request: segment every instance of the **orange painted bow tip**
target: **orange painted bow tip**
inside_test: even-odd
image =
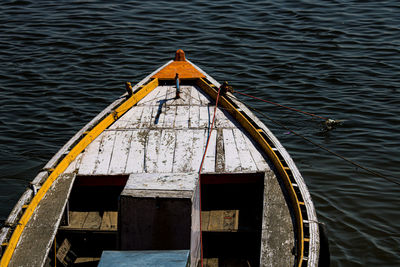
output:
[[[190,79],[203,78],[206,76],[197,69],[197,68],[193,66],[190,62],[186,61],[185,54],[183,50],[180,49],[176,51],[175,59],[172,62],[155,74],[152,78],[157,78],[161,80],[171,80],[175,79],[176,75],[178,74],[180,79]]]
[[[186,61],[185,56],[185,52],[181,49],[180,49],[176,51],[176,53],[174,61]]]

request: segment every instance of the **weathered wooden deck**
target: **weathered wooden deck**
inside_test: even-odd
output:
[[[175,86],[159,86],[92,142],[86,149],[70,166],[65,172],[75,172],[79,175],[104,175],[125,174],[147,172],[160,172],[173,173],[198,171],[203,153],[214,110],[213,102],[194,86],[181,86],[181,99],[175,99]],[[226,112],[218,109],[216,116],[215,127],[212,133],[206,160],[203,167],[203,172],[252,172],[270,170],[269,164],[250,139]]]

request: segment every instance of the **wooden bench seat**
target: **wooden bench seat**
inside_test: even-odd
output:
[[[117,231],[117,227],[118,215],[117,211],[103,211],[105,212],[93,211],[88,212],[86,211],[69,211],[69,225],[60,227],[60,230],[69,230],[80,231],[78,230],[87,231]]]
[[[211,211],[202,211],[201,213],[202,219],[201,223],[202,231],[211,232],[234,232],[238,231],[239,221],[239,210],[213,210]]]

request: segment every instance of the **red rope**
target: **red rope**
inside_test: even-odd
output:
[[[321,116],[310,113],[296,109],[289,107],[276,103],[259,98],[251,95],[239,92],[235,90],[234,92],[239,94],[253,98],[261,101],[276,105],[284,108],[298,112],[300,112],[304,114],[308,115],[322,119],[326,121],[328,119]]]
[[[203,244],[202,235],[201,220],[202,222],[201,215],[201,175],[202,169],[204,162],[209,143],[214,125],[217,107],[220,94],[220,89],[219,87],[216,101],[212,122],[207,140],[205,150],[202,159],[199,171],[199,199],[200,205],[199,203],[200,213],[200,233],[201,253],[201,267],[203,267]]]

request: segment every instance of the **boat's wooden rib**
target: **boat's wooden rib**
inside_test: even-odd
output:
[[[267,127],[230,93],[221,95],[215,115],[214,130],[210,131],[215,109],[217,90],[220,84],[196,66],[177,53],[177,61],[171,61],[133,87],[133,96],[120,98],[88,124],[57,153],[33,182],[37,187],[27,190],[6,222],[14,224],[19,220],[19,224],[10,239],[11,227],[3,228],[0,234],[0,242],[8,244],[1,260],[1,267],[16,264],[27,267],[30,263],[25,257],[30,253],[36,253],[38,259],[45,259],[55,236],[70,189],[62,191],[61,183],[67,184],[65,177],[69,177],[70,188],[76,175],[85,186],[98,179],[99,188],[112,184],[110,195],[128,181],[131,190],[138,199],[152,197],[178,200],[182,197],[193,202],[191,208],[191,238],[192,266],[196,265],[199,255],[200,202],[196,174],[199,170],[208,137],[208,148],[202,171],[203,175],[211,175],[204,184],[212,196],[214,187],[206,185],[218,184],[219,191],[205,202],[206,207],[215,201],[220,201],[216,209],[204,210],[204,230],[207,234],[206,239],[217,241],[216,237],[233,238],[220,233],[236,233],[235,237],[246,243],[251,236],[258,233],[252,240],[259,240],[255,247],[243,246],[243,251],[253,248],[248,259],[230,259],[220,258],[221,262],[250,262],[254,265],[307,266],[317,266],[319,253],[319,234],[316,214],[309,192],[299,171],[287,152]],[[122,210],[116,211],[115,204],[113,210],[99,207],[84,211],[66,210],[70,217],[69,225],[59,228],[65,235],[70,231],[80,232],[94,231],[119,232],[116,220]],[[53,197],[52,189],[59,190],[61,199],[54,200],[53,217],[45,236],[35,252],[21,243],[29,244],[34,238],[34,227],[27,226],[39,222],[47,202]],[[171,85],[174,69],[180,71],[185,83],[180,86],[180,97],[176,98],[176,87]],[[237,200],[242,198],[251,203],[251,208],[238,211],[244,208]],[[191,183],[190,189],[182,189],[181,180]],[[81,187],[72,197],[85,193],[85,187]],[[27,210],[20,219],[22,207],[27,204]],[[227,242],[226,246],[235,249],[232,242]],[[168,236],[168,231],[163,231],[162,237]],[[149,207],[152,212],[157,211],[161,201],[156,209]],[[224,204],[238,209],[224,208]],[[304,226],[309,230],[305,235]],[[37,196],[33,196],[40,186]],[[130,201],[127,193],[125,201]],[[132,208],[123,206],[127,211]],[[135,183],[141,187],[135,189]],[[250,202],[257,198],[259,202]]]

